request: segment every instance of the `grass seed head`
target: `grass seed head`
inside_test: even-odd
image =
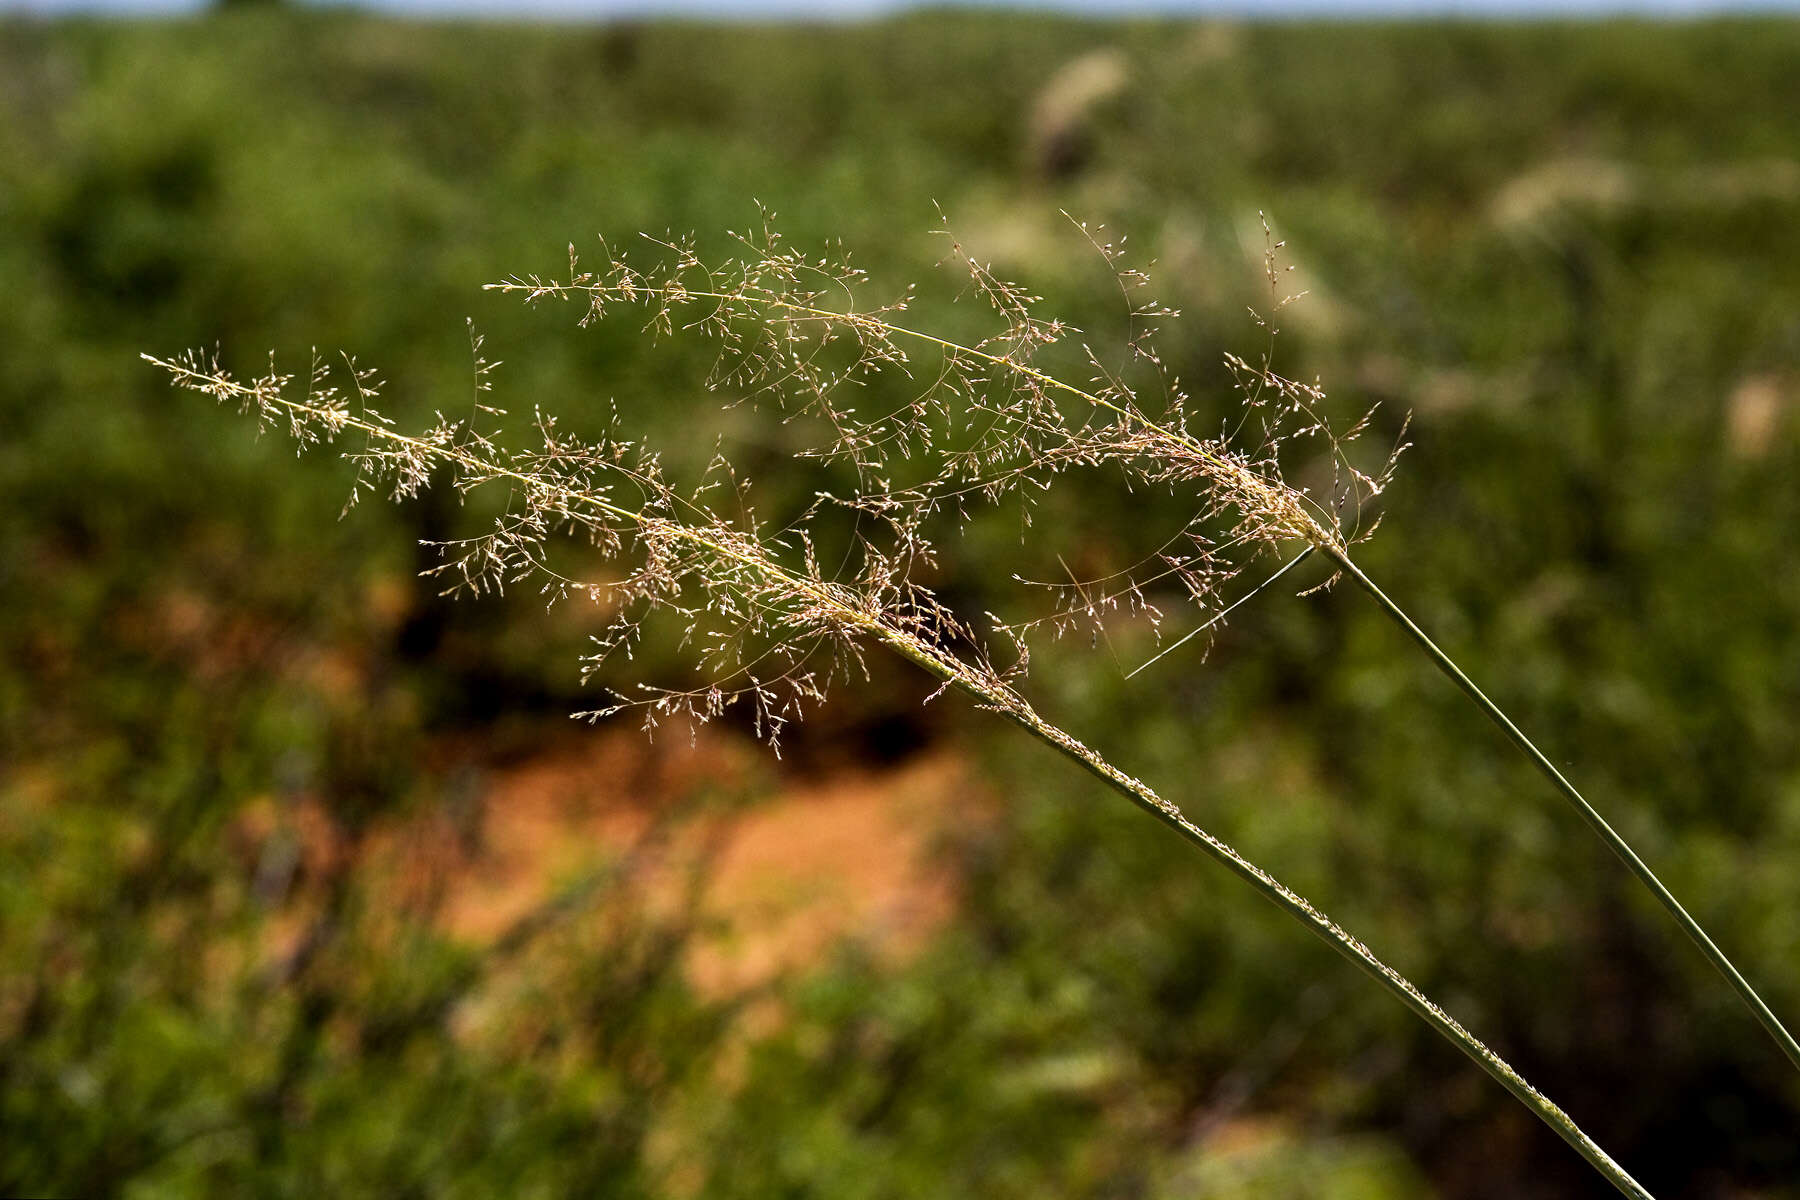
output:
[[[688,237],[647,238],[637,256],[605,250],[592,269],[571,248],[565,277],[518,276],[489,286],[533,302],[576,302],[581,325],[632,315],[651,336],[706,338],[718,351],[706,385],[726,403],[767,406],[816,435],[798,453],[848,466],[852,487],[816,496],[807,511],[773,529],[760,522],[744,481],[719,454],[693,486],[677,487],[654,451],[613,427],[594,441],[571,436],[537,410],[523,439],[506,438],[482,339],[470,329],[473,387],[468,412],[405,435],[379,411],[380,377],[349,359],[313,358],[302,382],[274,367],[243,381],[203,353],[157,362],[180,385],[234,404],[307,447],[339,442],[355,468],[350,504],[371,493],[406,501],[437,480],[465,497],[481,488],[504,490],[505,507],[482,532],[434,543],[441,561],[426,572],[449,594],[484,595],[527,585],[551,602],[586,598],[607,614],[582,676],[614,681],[654,615],[673,620],[700,667],[700,684],[686,688],[610,685],[607,702],[579,715],[593,720],[632,708],[651,726],[673,716],[702,724],[743,703],[770,743],[843,677],[864,673],[862,651],[873,641],[899,651],[992,707],[1035,720],[1017,688],[1035,636],[1095,628],[1119,611],[1160,621],[1159,590],[1172,586],[1201,609],[1219,609],[1225,585],[1262,552],[1297,542],[1340,549],[1356,536],[1356,512],[1386,486],[1393,462],[1374,474],[1354,469],[1343,449],[1369,422],[1336,432],[1324,415],[1325,393],[1277,374],[1267,360],[1227,359],[1240,411],[1232,427],[1207,437],[1192,432],[1193,408],[1156,348],[1157,329],[1179,314],[1153,299],[1148,273],[1128,263],[1123,240],[1077,226],[1116,279],[1130,328],[1118,364],[1081,345],[1087,378],[1076,384],[1046,365],[1046,354],[1080,331],[1042,312],[1042,297],[999,276],[947,230],[942,264],[994,318],[986,336],[960,342],[905,323],[917,289],[871,300],[869,279],[840,245],[809,255],[789,246],[767,211],[753,231],[734,235],[736,254],[709,264]],[[1051,604],[1037,615],[976,620],[953,611],[932,592],[934,519],[967,520],[978,507],[1017,498],[1025,515],[1068,471],[1119,468],[1133,485],[1165,489],[1191,502],[1191,516],[1155,554],[1119,572],[1038,582]],[[1310,443],[1335,463],[1330,496],[1313,496],[1287,482],[1282,466],[1291,448]],[[615,567],[605,580],[573,579],[551,563],[550,546],[568,538],[591,545]],[[821,521],[846,514],[856,526],[851,553],[827,572],[815,547]],[[877,376],[899,384],[902,402],[874,412],[859,408]]]

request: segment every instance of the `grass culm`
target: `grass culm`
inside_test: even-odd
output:
[[[607,619],[582,670],[608,690],[590,721],[634,710],[650,725],[672,718],[704,722],[746,705],[758,732],[779,750],[783,730],[838,685],[866,679],[865,654],[890,651],[1064,755],[1245,882],[1332,947],[1482,1068],[1625,1195],[1649,1195],[1564,1112],[1433,1001],[1317,908],[1035,708],[1025,694],[1033,644],[1128,615],[1161,625],[1170,588],[1215,623],[1306,557],[1321,558],[1382,607],[1532,761],[1667,908],[1800,1067],[1800,1047],[1692,917],[1555,767],[1359,567],[1351,553],[1379,522],[1370,518],[1404,445],[1358,466],[1370,416],[1341,426],[1328,418],[1325,392],[1277,373],[1270,358],[1230,358],[1235,415],[1217,434],[1196,433],[1194,406],[1155,348],[1158,328],[1178,314],[1150,298],[1149,282],[1100,231],[1081,230],[1118,280],[1130,331],[1115,358],[1103,358],[1023,288],[998,278],[946,231],[946,265],[990,313],[991,333],[961,341],[907,325],[914,290],[875,303],[866,276],[840,251],[806,255],[789,247],[766,217],[728,257],[707,263],[688,241],[652,240],[645,258],[605,250],[600,267],[585,267],[571,247],[567,275],[514,277],[489,286],[534,303],[574,303],[582,325],[628,316],[653,335],[707,338],[718,351],[709,385],[730,404],[754,404],[803,433],[798,453],[837,483],[779,523],[759,516],[730,457],[719,453],[696,481],[678,485],[660,455],[614,425],[601,438],[571,436],[540,409],[529,446],[505,439],[479,337],[474,339],[475,399],[468,414],[407,435],[378,412],[379,380],[351,360],[242,378],[203,353],[151,360],[181,385],[235,405],[307,446],[340,442],[356,467],[351,502],[374,493],[407,500],[441,477],[463,497],[488,487],[507,499],[484,534],[442,543],[436,574],[447,592],[480,594],[525,584],[555,600],[592,600]],[[1015,503],[1026,521],[1063,474],[1100,469],[1191,504],[1191,517],[1134,568],[1026,585],[1048,601],[1023,619],[959,612],[933,591],[934,541],[986,506]],[[691,688],[618,683],[649,617],[675,620],[702,676]],[[572,539],[598,548],[612,574],[600,581],[575,578],[551,548]],[[1266,324],[1288,303],[1271,241]],[[1233,582],[1250,572],[1263,581],[1249,590]]]

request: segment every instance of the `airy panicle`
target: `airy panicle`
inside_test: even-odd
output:
[[[583,326],[628,308],[659,336],[686,334],[712,340],[720,353],[708,383],[731,403],[768,404],[791,420],[808,416],[820,435],[802,453],[853,465],[859,487],[840,501],[887,524],[896,543],[922,544],[924,522],[942,512],[966,520],[973,505],[1017,497],[1026,516],[1059,474],[1114,465],[1139,485],[1165,490],[1191,504],[1191,517],[1142,562],[1102,578],[1041,581],[1055,597],[1052,613],[1000,622],[1016,638],[1093,623],[1121,608],[1161,619],[1146,589],[1173,582],[1204,615],[1224,610],[1228,582],[1267,553],[1290,554],[1294,545],[1340,550],[1373,532],[1363,510],[1388,485],[1402,443],[1373,472],[1356,467],[1347,447],[1369,428],[1369,416],[1340,429],[1326,417],[1324,391],[1282,376],[1269,363],[1230,356],[1225,364],[1238,391],[1237,419],[1211,435],[1194,431],[1195,407],[1156,349],[1158,327],[1179,313],[1149,296],[1149,274],[1127,265],[1124,244],[1101,240],[1103,231],[1077,228],[1117,279],[1129,328],[1121,362],[1108,365],[1090,345],[1064,346],[1080,330],[1040,312],[1042,298],[994,273],[945,228],[946,265],[995,317],[994,329],[981,338],[959,342],[904,322],[918,295],[913,285],[886,299],[870,300],[868,279],[840,246],[811,257],[789,248],[767,213],[755,233],[734,235],[738,253],[709,264],[697,257],[693,239],[645,239],[652,253],[640,258],[604,247],[604,263],[589,269],[571,245],[566,277],[516,276],[487,286],[532,301],[576,301]],[[1329,490],[1316,496],[1289,482],[1289,463],[1322,457],[1331,463]],[[904,402],[865,412],[872,380],[891,375]],[[1060,345],[1087,378],[1074,384],[1045,365],[1044,356]],[[1268,250],[1271,288],[1279,287],[1278,244]],[[913,466],[911,482],[894,482],[902,463]]]
[[[1087,384],[1065,383],[1042,358],[1077,330],[1037,314],[1040,299],[996,276],[952,238],[949,257],[993,313],[1000,328],[975,342],[959,342],[900,325],[914,292],[880,304],[864,303],[865,278],[839,247],[812,258],[787,249],[767,218],[734,259],[708,267],[687,240],[665,239],[647,266],[610,253],[601,271],[583,270],[572,250],[567,279],[518,278],[492,286],[537,300],[580,300],[585,323],[634,309],[656,334],[697,333],[720,346],[711,384],[731,402],[770,404],[825,431],[809,453],[851,466],[857,485],[847,496],[821,495],[796,519],[765,527],[723,455],[688,489],[675,486],[656,453],[613,428],[594,441],[561,432],[552,416],[535,411],[530,443],[515,448],[492,429],[504,412],[486,402],[492,368],[473,335],[475,394],[467,418],[437,417],[423,433],[405,434],[378,411],[380,379],[348,358],[332,365],[314,356],[302,384],[275,366],[242,380],[207,353],[151,360],[181,386],[215,397],[291,434],[300,449],[343,440],[356,469],[350,504],[373,492],[405,500],[440,478],[462,495],[504,488],[505,504],[482,534],[437,543],[442,562],[430,572],[450,592],[481,593],[529,583],[553,602],[581,595],[609,614],[585,670],[611,681],[615,659],[632,654],[648,615],[672,616],[700,660],[703,682],[690,689],[610,683],[614,701],[583,715],[593,719],[635,707],[649,724],[677,712],[704,723],[738,702],[750,704],[758,730],[771,743],[839,678],[861,672],[868,647],[890,650],[1051,746],[1232,872],[1344,956],[1520,1100],[1626,1196],[1647,1193],[1561,1110],[1423,993],[1305,899],[1184,816],[1176,806],[1037,713],[1019,689],[1031,634],[1126,606],[1157,615],[1142,591],[1149,579],[1173,576],[1204,606],[1251,555],[1299,542],[1355,570],[1345,555],[1361,504],[1380,492],[1392,470],[1336,473],[1328,495],[1314,496],[1288,483],[1283,463],[1290,447],[1319,442],[1337,459],[1367,421],[1337,434],[1321,415],[1322,392],[1233,358],[1246,418],[1214,436],[1191,432],[1188,401],[1154,349],[1154,326],[1173,312],[1133,298],[1148,281],[1123,263],[1123,248],[1088,235],[1119,279],[1133,327],[1123,362],[1110,368],[1084,344]],[[993,623],[1017,650],[1009,666],[999,668],[979,631],[918,581],[933,559],[926,521],[1015,494],[1028,502],[1065,471],[1105,465],[1185,498],[1194,514],[1150,562],[1104,580],[1069,579],[1052,617]],[[844,508],[867,521],[840,571],[823,570],[812,532],[819,515]],[[578,581],[551,564],[551,545],[568,538],[593,545],[614,568],[607,580]],[[889,372],[906,382],[907,401],[872,415],[856,411],[855,390]],[[919,460],[922,477],[898,485],[889,479],[898,460]],[[1153,417],[1142,400],[1146,378],[1163,400]]]

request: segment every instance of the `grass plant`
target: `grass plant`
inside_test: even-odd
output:
[[[626,579],[608,586],[616,600],[669,609],[691,619],[709,656],[737,658],[746,669],[767,656],[789,662],[778,691],[751,674],[739,690],[657,691],[647,705],[650,715],[678,709],[704,721],[737,698],[749,697],[771,742],[804,701],[825,698],[821,680],[795,668],[823,646],[856,660],[870,644],[893,652],[1070,759],[1236,875],[1350,961],[1478,1065],[1569,1144],[1623,1195],[1651,1195],[1566,1113],[1423,992],[1303,897],[1187,818],[1179,808],[1047,719],[985,657],[957,652],[944,643],[967,633],[955,617],[909,586],[900,604],[888,578],[854,588],[824,576],[811,552],[798,568],[779,560],[780,545],[718,515],[698,493],[683,498],[664,483],[653,457],[624,441],[586,443],[558,436],[548,418],[540,418],[543,449],[513,453],[458,422],[443,422],[419,436],[403,434],[369,404],[379,389],[373,375],[350,364],[351,385],[340,389],[316,363],[303,397],[289,395],[295,377],[274,371],[242,383],[213,360],[194,354],[171,360],[144,357],[170,373],[176,384],[240,406],[266,423],[283,424],[303,447],[359,434],[357,490],[381,484],[397,499],[414,498],[438,470],[448,470],[459,493],[497,482],[524,496],[528,512],[501,519],[503,538],[456,560],[464,585],[476,591],[539,575],[553,591],[601,589],[557,576],[534,557],[548,535],[575,530],[615,554],[634,544],[642,556]],[[691,608],[680,597],[698,587],[706,601]],[[765,644],[764,652],[744,658],[745,639]],[[619,484],[638,492],[632,501],[616,497]],[[615,629],[635,630],[635,617],[626,617]]]
[[[510,353],[495,382],[520,417],[537,401],[591,438],[611,402],[684,479],[720,436],[776,527],[842,474],[787,456],[809,423],[714,408],[699,385],[714,352],[703,339],[644,337],[632,312],[578,336],[571,305],[531,309],[469,285],[513,269],[562,273],[557,235],[695,228],[709,262],[753,195],[777,200],[796,244],[844,237],[877,281],[922,281],[906,323],[966,344],[986,330],[977,304],[942,306],[920,194],[941,199],[966,243],[1104,346],[1119,346],[1115,301],[1053,210],[1102,213],[1155,253],[1163,296],[1185,312],[1162,346],[1210,434],[1230,407],[1223,352],[1258,348],[1257,205],[1279,214],[1310,297],[1280,318],[1282,373],[1328,383],[1335,412],[1383,405],[1367,444],[1384,448],[1409,408],[1416,428],[1376,537],[1349,552],[1624,834],[1784,1019],[1800,1020],[1800,589],[1783,565],[1800,555],[1800,236],[1791,150],[1800,143],[1800,22],[1787,18],[1513,23],[1104,21],[931,12],[830,28],[634,22],[603,27],[427,23],[293,4],[187,20],[10,20],[0,46],[3,333],[0,541],[8,547],[0,628],[0,1193],[59,1194],[509,1190],[655,1197],[687,1190],[721,1198],[1334,1193],[1587,1196],[1599,1180],[1502,1090],[1269,906],[1094,781],[957,697],[920,709],[931,678],[884,654],[770,757],[743,746],[747,719],[687,746],[638,738],[627,714],[592,735],[561,718],[599,703],[572,668],[596,622],[584,603],[546,614],[529,587],[477,604],[438,601],[420,540],[481,534],[507,489],[337,513],[350,469],[330,450],[301,459],[136,358],[214,340],[251,375],[265,346],[304,370],[308,344],[348,348],[389,375],[383,408],[409,433],[467,402],[464,315]],[[1152,584],[1164,635],[1120,618],[1037,649],[1025,691],[1035,706],[1355,931],[1561,1105],[1656,1195],[1800,1195],[1800,1081],[1610,856],[1354,588],[1292,600],[1331,571],[1312,553],[1206,635],[1207,612]],[[774,985],[792,1018],[775,1030],[732,1020],[680,962],[638,970],[670,929],[625,887],[502,960],[464,926],[526,808],[564,770],[617,782],[571,806],[679,811],[681,830],[865,782],[932,829],[928,859],[883,850],[959,891],[938,935],[897,949],[889,925],[864,925]],[[1036,612],[1007,579],[1106,575],[1184,520],[1181,495],[1130,488],[1111,467],[1059,479],[1021,542],[1010,504],[941,534],[929,584],[961,614]],[[1077,157],[1047,176],[1037,118],[1066,65],[1121,61],[1125,88],[1083,115]],[[618,839],[579,825],[521,865],[531,878],[613,862]],[[690,680],[677,622],[657,622],[612,679]],[[473,858],[436,855],[440,830],[486,836]],[[863,411],[906,398],[892,372],[860,391]],[[389,873],[423,868],[443,886],[395,897]],[[1079,386],[1089,377],[1069,354],[1041,364]],[[1278,566],[1260,554],[1228,604]]]
[[[244,382],[204,354],[150,360],[177,382],[286,428],[301,446],[360,439],[351,502],[376,492],[413,499],[442,471],[460,496],[496,484],[509,498],[486,535],[437,543],[447,592],[479,594],[530,583],[554,601],[583,596],[611,614],[583,674],[605,674],[641,640],[644,618],[657,610],[682,620],[706,679],[690,689],[642,685],[580,715],[594,721],[633,709],[651,726],[672,715],[703,723],[742,703],[777,752],[784,727],[863,669],[868,648],[890,651],[1064,755],[1229,870],[1340,953],[1475,1062],[1627,1196],[1649,1194],[1565,1113],[1425,994],[1307,900],[1185,816],[1181,809],[1037,711],[1021,690],[1033,640],[1091,626],[1097,640],[1115,612],[1163,619],[1157,586],[1172,583],[1211,617],[1200,634],[1314,554],[1368,594],[1542,771],[1724,974],[1797,1067],[1800,1047],[1736,969],[1643,861],[1518,728],[1352,559],[1351,548],[1378,525],[1364,516],[1391,478],[1404,441],[1366,470],[1351,449],[1374,415],[1339,429],[1326,415],[1324,390],[1277,374],[1267,353],[1257,362],[1230,357],[1242,407],[1233,426],[1211,436],[1193,432],[1188,398],[1155,349],[1157,326],[1177,313],[1147,296],[1148,276],[1126,264],[1123,245],[1082,228],[1121,286],[1130,327],[1123,356],[1109,362],[1084,342],[1073,357],[1087,381],[1072,384],[1052,361],[1080,331],[1038,313],[1039,298],[997,276],[945,231],[957,275],[1000,321],[998,331],[964,342],[901,324],[915,292],[870,304],[865,276],[840,249],[812,257],[787,248],[768,214],[734,257],[709,266],[687,241],[659,241],[649,263],[609,251],[600,270],[585,270],[571,246],[567,277],[520,276],[489,286],[534,301],[578,302],[583,325],[630,310],[656,335],[699,334],[720,350],[710,385],[736,401],[767,405],[822,434],[800,450],[852,480],[777,527],[762,521],[729,458],[717,454],[696,484],[678,488],[655,451],[614,429],[596,441],[566,434],[540,410],[535,447],[515,450],[496,431],[505,411],[488,403],[490,365],[472,334],[476,391],[469,415],[405,435],[375,409],[381,383],[349,358],[337,371],[315,358],[302,383],[275,368]],[[1118,469],[1133,486],[1166,489],[1196,501],[1192,518],[1143,561],[1120,572],[1034,584],[1053,597],[1049,613],[1010,621],[988,614],[985,631],[932,591],[934,522],[966,520],[970,507],[1017,501],[1025,518],[1060,474],[1099,468]],[[571,534],[625,570],[600,582],[580,579],[552,563],[551,544]],[[1280,244],[1271,239],[1265,261],[1272,294],[1263,326],[1297,297],[1281,295]],[[1229,583],[1270,555],[1286,564],[1228,605]],[[861,395],[902,397],[868,415],[857,407]],[[1288,482],[1297,461],[1321,481],[1308,488]],[[821,543],[842,548],[844,567],[827,570]]]

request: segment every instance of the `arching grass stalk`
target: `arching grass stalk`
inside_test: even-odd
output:
[[[621,306],[645,308],[659,334],[685,330],[716,340],[724,351],[715,381],[826,419],[834,439],[818,456],[849,461],[865,474],[886,471],[898,451],[937,450],[948,466],[931,482],[881,495],[879,486],[858,500],[869,512],[925,514],[976,497],[1031,496],[1069,467],[1115,464],[1140,484],[1192,491],[1201,507],[1176,540],[1184,544],[1151,557],[1152,578],[1175,577],[1201,607],[1220,607],[1219,584],[1243,568],[1225,561],[1228,548],[1279,550],[1297,539],[1329,560],[1377,603],[1538,769],[1666,910],[1743,1001],[1798,1070],[1800,1045],[1702,927],[1628,844],[1530,740],[1352,560],[1350,547],[1370,534],[1343,517],[1382,492],[1394,465],[1370,475],[1352,467],[1342,448],[1367,426],[1368,418],[1339,434],[1322,414],[1323,391],[1229,355],[1245,408],[1238,431],[1207,437],[1189,431],[1187,397],[1166,373],[1152,343],[1156,323],[1175,311],[1130,297],[1149,278],[1122,265],[1122,247],[1088,238],[1117,274],[1134,324],[1125,367],[1105,364],[1084,344],[1092,382],[1076,386],[1033,360],[1074,330],[1034,311],[1039,298],[995,276],[952,238],[950,259],[966,270],[971,286],[1006,324],[1002,331],[972,345],[898,323],[913,294],[885,304],[859,305],[864,276],[843,257],[806,258],[787,249],[767,219],[759,234],[739,236],[748,254],[717,266],[703,265],[687,244],[659,243],[668,256],[645,269],[616,254],[602,271],[581,270],[571,246],[568,279],[518,277],[487,286],[532,300],[576,300],[585,304],[584,325]],[[1145,577],[1120,571],[1099,594],[1080,581],[1066,587],[1058,616],[1004,628],[1017,638],[1048,622],[1059,632],[1079,617],[1094,622],[1119,605],[1157,613],[1141,590]],[[904,410],[861,419],[839,395],[883,370],[916,375],[908,345],[938,356],[922,393]],[[1328,450],[1335,468],[1329,495],[1317,497],[1285,481],[1281,461],[1289,446],[1310,441]],[[1165,413],[1151,417],[1126,371],[1152,372],[1164,393]],[[971,446],[948,452],[949,430],[981,421]],[[1280,284],[1272,241],[1266,263],[1272,287]]]
[[[698,498],[679,497],[664,484],[653,459],[624,441],[582,443],[555,433],[549,420],[539,419],[543,450],[510,453],[463,423],[443,422],[422,436],[402,435],[368,405],[377,387],[371,374],[351,368],[353,385],[341,393],[316,366],[300,400],[287,393],[293,377],[271,372],[246,384],[197,354],[171,362],[143,356],[170,374],[177,385],[236,404],[265,423],[285,426],[303,447],[361,434],[363,449],[345,452],[360,467],[353,499],[368,485],[381,484],[397,498],[416,495],[438,471],[449,470],[454,488],[465,494],[486,482],[507,485],[520,505],[499,521],[502,536],[449,561],[461,569],[461,585],[477,590],[537,575],[559,588],[603,590],[693,616],[681,599],[684,583],[698,585],[710,610],[721,611],[744,632],[773,633],[807,650],[822,641],[851,651],[870,643],[895,653],[1067,757],[1237,876],[1351,962],[1485,1071],[1556,1133],[1623,1195],[1644,1199],[1651,1195],[1579,1128],[1573,1119],[1415,986],[1299,894],[1185,817],[1177,807],[1042,716],[985,658],[955,652],[945,644],[959,632],[946,614],[913,597],[899,606],[879,581],[855,588],[824,577],[804,540],[802,567],[784,564],[756,531],[722,521]],[[620,583],[581,586],[551,573],[542,558],[543,538],[558,531],[581,533],[615,553],[633,543],[645,560]],[[799,682],[800,695],[821,697],[823,688],[808,675]],[[746,692],[761,703],[770,686],[751,677]],[[708,714],[726,700],[716,687],[705,699]],[[619,498],[625,487],[637,494],[637,502]]]
[[[1283,523],[1282,532],[1304,538],[1314,550],[1330,560],[1380,607],[1457,687],[1488,717],[1576,811],[1580,817],[1652,895],[1734,991],[1796,1069],[1800,1069],[1800,1044],[1732,962],[1648,865],[1547,757],[1417,624],[1361,570],[1349,554],[1347,542],[1313,505],[1305,504]],[[1153,439],[1161,439],[1206,462],[1234,487],[1255,487],[1240,480],[1245,468],[1189,434],[1146,418],[1134,405],[1121,404],[1103,393],[1077,388],[1030,368],[1022,368],[1056,391],[1070,392],[1139,426]],[[958,346],[955,352],[976,355],[994,364],[1006,364],[1003,358]],[[1263,382],[1279,387],[1293,385],[1262,368]],[[917,334],[921,339],[942,345],[942,340],[928,334]],[[1285,574],[1298,560],[1291,560],[1275,575]],[[893,326],[894,332],[905,335],[912,332]]]

